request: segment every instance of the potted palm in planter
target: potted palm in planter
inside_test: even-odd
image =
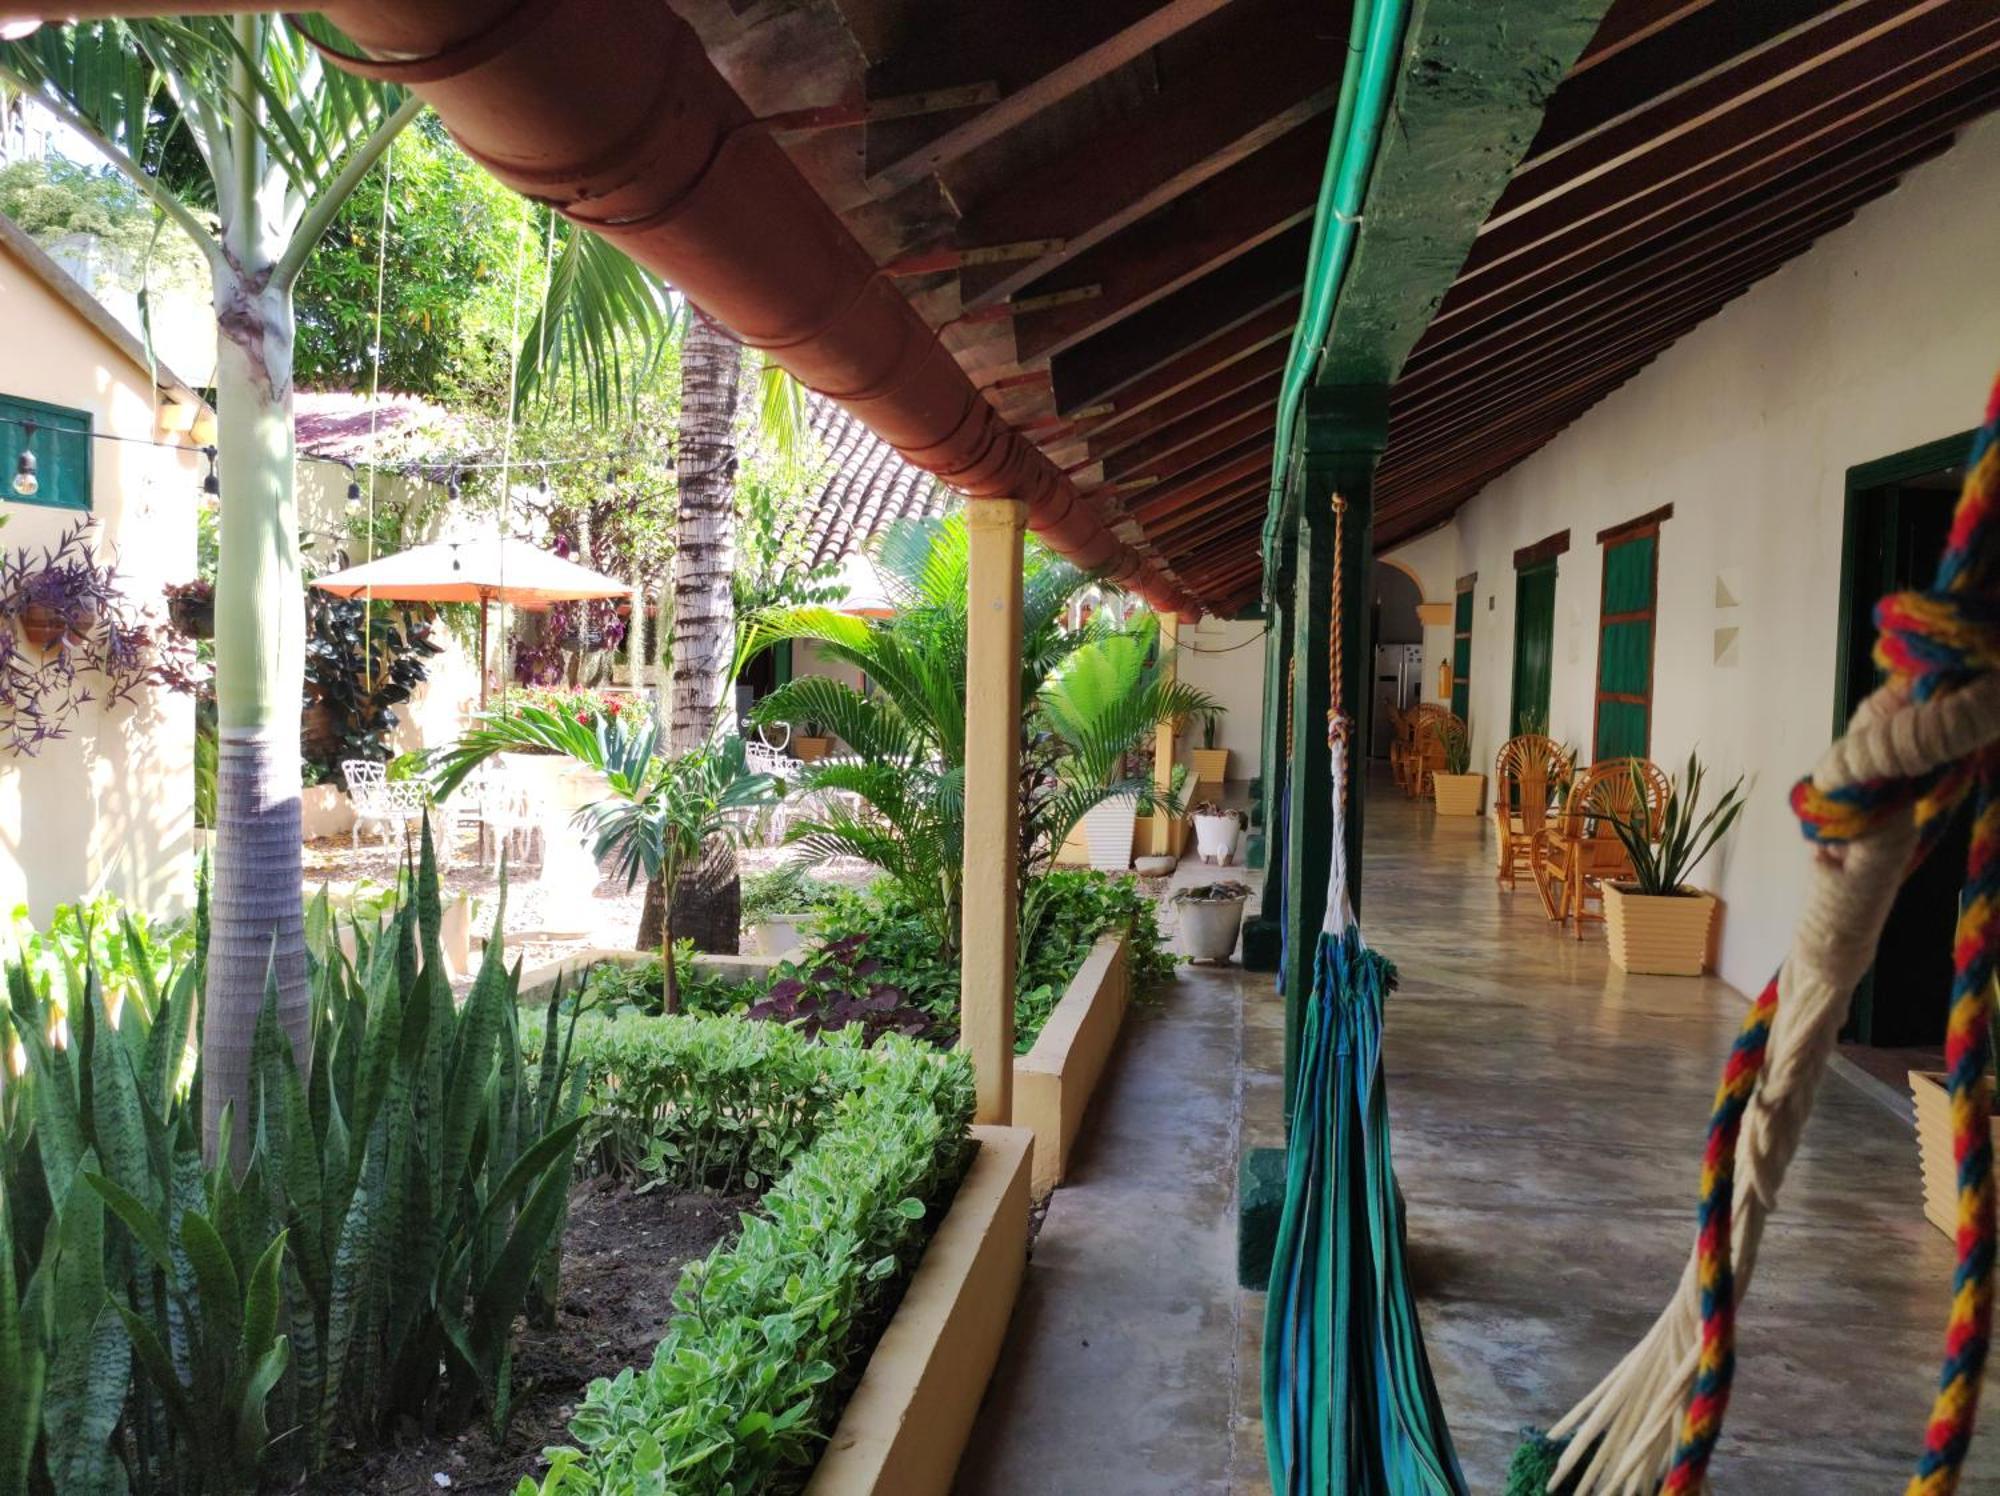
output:
[[[1454,715],[1444,715],[1433,720],[1431,730],[1443,752],[1444,767],[1432,774],[1435,807],[1440,815],[1476,817],[1482,813],[1485,783],[1485,774],[1470,772],[1471,742],[1465,721]]]
[[[740,915],[742,929],[751,935],[757,950],[765,956],[782,957],[800,948],[813,921],[825,906],[828,887],[809,877],[802,865],[792,864],[764,874],[743,879]]]
[[[1241,928],[1243,909],[1250,892],[1246,884],[1227,881],[1186,887],[1176,892],[1172,898],[1179,920],[1183,950],[1190,961],[1228,963],[1235,948]]]
[[[1660,813],[1658,840],[1652,838],[1646,791],[1635,769],[1631,812],[1609,818],[1634,870],[1631,881],[1606,881],[1603,892],[1608,942],[1613,964],[1633,974],[1700,975],[1706,966],[1709,937],[1716,901],[1713,895],[1688,886],[1687,878],[1734,823],[1745,802],[1741,776],[1704,814],[1701,806],[1704,768],[1693,751],[1681,776],[1671,783],[1666,804]]]
[[[1226,781],[1229,756],[1229,749],[1217,747],[1218,726],[1217,713],[1204,714],[1202,721],[1203,746],[1191,750],[1193,776],[1198,783],[1220,785]]]

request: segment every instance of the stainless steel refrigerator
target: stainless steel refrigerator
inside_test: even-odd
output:
[[[1420,701],[1422,688],[1423,648],[1421,644],[1384,644],[1376,646],[1372,701],[1370,744],[1370,757],[1387,758],[1393,737],[1393,728],[1390,715],[1392,709],[1407,709]]]

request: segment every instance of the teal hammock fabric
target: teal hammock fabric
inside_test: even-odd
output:
[[[1285,1200],[1271,1274],[1264,1339],[1264,1423],[1273,1490],[1281,1496],[1467,1496],[1430,1369],[1405,1261],[1402,1207],[1393,1172],[1381,1056],[1384,1000],[1394,983],[1394,969],[1347,923],[1342,934],[1320,933],[1304,1018]]]

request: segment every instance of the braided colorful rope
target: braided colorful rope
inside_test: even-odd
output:
[[[1958,1178],[1957,1261],[1945,1356],[1922,1455],[1905,1496],[1945,1496],[1954,1491],[1971,1438],[1992,1330],[1995,1211],[1992,1146],[1991,996],[2000,926],[2000,763],[1990,750],[1975,760],[1946,766],[1915,780],[1876,780],[1823,792],[1808,779],[1795,786],[1791,803],[1809,840],[1830,845],[1849,841],[1914,805],[1921,861],[1969,795],[1977,801],[1968,867],[1954,947],[1954,978],[1945,1046]],[[1894,684],[1921,702],[2000,666],[2000,524],[2000,383],[1995,384],[1933,590],[1889,596],[1876,610],[1880,637],[1875,656]],[[1665,1489],[1669,1496],[1690,1496],[1701,1489],[1728,1402],[1732,1378],[1735,1298],[1731,1242],[1735,1147],[1742,1116],[1761,1071],[1778,992],[1775,979],[1760,996],[1736,1042],[1717,1093],[1704,1161],[1697,1264],[1701,1294],[1701,1347],[1696,1380]]]

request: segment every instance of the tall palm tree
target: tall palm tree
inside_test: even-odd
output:
[[[97,148],[208,260],[217,324],[218,469],[222,495],[216,641],[216,690],[220,743],[212,926],[203,1025],[205,1138],[212,1155],[223,1109],[233,1103],[239,1132],[247,1123],[253,1035],[269,973],[277,984],[280,1021],[302,1060],[311,1042],[301,892],[299,734],[305,636],[293,467],[293,289],[304,263],[352,190],[422,106],[412,95],[324,66],[306,31],[338,41],[320,22],[244,16],[96,22],[44,29],[0,47],[0,82],[23,91]]]

